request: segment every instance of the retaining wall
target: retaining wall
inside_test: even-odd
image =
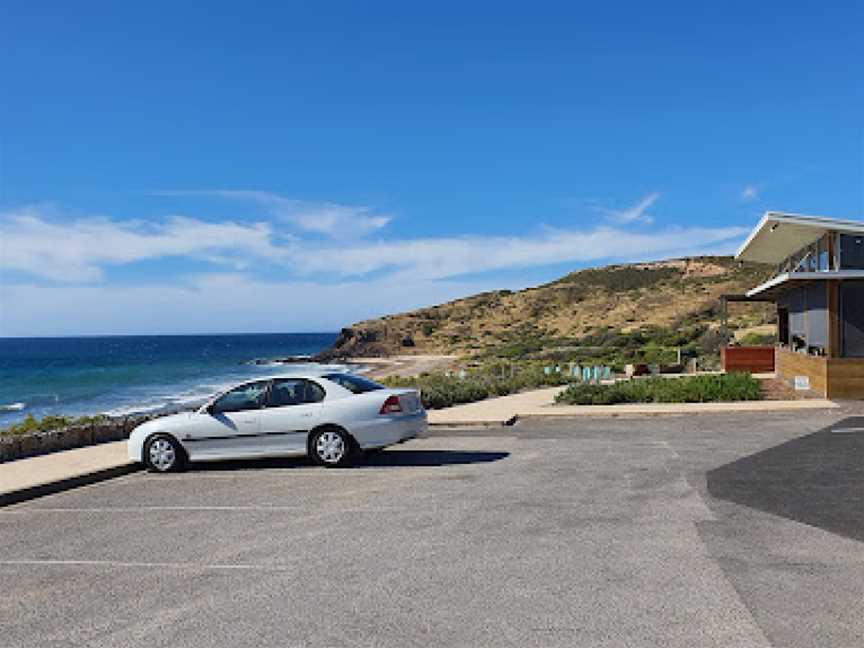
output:
[[[110,419],[89,425],[75,426],[53,431],[18,435],[0,435],[0,463],[33,456],[107,442],[126,439],[137,425],[155,417],[149,416]]]

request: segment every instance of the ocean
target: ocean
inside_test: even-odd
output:
[[[311,356],[332,344],[338,335],[334,333],[254,334],[179,336],[128,336],[45,338],[0,338],[0,427],[19,421],[29,414],[39,417],[51,414],[78,415],[103,413],[114,415],[156,411],[195,405],[221,389],[243,380],[277,375],[293,368],[271,361],[289,356]]]

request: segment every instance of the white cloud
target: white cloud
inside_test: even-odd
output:
[[[660,197],[659,193],[654,192],[649,194],[634,205],[628,208],[621,210],[612,210],[604,208],[600,210],[606,217],[609,221],[620,224],[625,224],[639,222],[649,224],[653,222],[653,217],[645,213]]]
[[[265,257],[279,253],[271,243],[270,225],[264,223],[242,224],[231,222],[214,223],[180,216],[173,217],[160,224],[137,221],[118,221],[102,217],[80,219],[64,223],[48,220],[38,209],[29,208],[12,212],[0,213],[0,236],[2,240],[1,268],[6,268],[61,282],[79,282],[96,281],[102,278],[104,267],[151,259],[174,257],[189,257],[218,263],[241,264],[244,257]]]
[[[740,199],[745,202],[750,202],[755,200],[759,198],[759,190],[757,186],[753,185],[747,185],[741,190],[740,195]]]
[[[284,236],[271,223],[212,222],[178,215],[159,222],[120,220],[103,217],[65,218],[54,210],[34,207],[0,213],[0,335],[43,335],[81,333],[177,332],[334,329],[350,321],[434,303],[484,290],[523,287],[512,283],[503,287],[490,273],[511,269],[608,261],[635,261],[731,251],[748,230],[740,227],[670,227],[648,231],[609,226],[552,230],[547,228],[517,236],[474,236],[413,239],[337,240]],[[176,279],[156,285],[148,277],[120,286],[106,280],[105,269],[132,263],[173,259]],[[31,276],[34,280],[3,281],[4,270]],[[649,196],[629,211],[641,214],[656,199]],[[183,265],[183,259],[197,261],[196,266]],[[481,275],[481,279],[464,280],[465,275]],[[211,266],[202,275],[201,262]]]
[[[248,190],[203,190],[201,191],[166,191],[155,194],[172,196],[195,195],[218,197],[254,203],[262,207],[272,216],[280,220],[292,223],[301,230],[325,235],[334,238],[344,239],[363,236],[386,226],[392,219],[391,215],[377,213],[370,207],[303,201],[287,198],[272,192]]]
[[[568,263],[576,264],[604,260],[637,260],[697,252],[704,247],[731,243],[746,234],[746,228],[734,227],[707,228],[671,227],[649,232],[610,227],[589,229],[546,230],[521,236],[453,237],[393,240],[327,241],[277,237],[268,223],[241,224],[229,221],[216,223],[178,216],[161,223],[90,218],[72,220],[62,224],[43,218],[36,209],[0,214],[3,251],[0,267],[58,282],[73,283],[98,282],[104,278],[104,268],[142,261],[175,257],[189,258],[239,270],[266,263],[284,267],[287,275],[302,278],[322,273],[330,279],[345,279],[378,272],[388,276],[414,280],[440,280],[467,274]]]
[[[424,306],[499,287],[494,281],[474,282],[426,281],[409,283],[387,280],[327,284],[305,281],[264,282],[246,274],[225,273],[183,278],[168,285],[151,283],[133,286],[90,285],[0,284],[0,304],[14,304],[15,308],[0,308],[0,336],[44,336],[76,334],[83,335],[305,331],[334,331],[354,321]]]
[[[461,275],[516,268],[534,267],[564,263],[587,263],[605,259],[638,260],[689,253],[698,253],[701,248],[727,242],[729,250],[735,249],[730,241],[745,236],[747,228],[736,227],[714,228],[670,228],[650,233],[638,233],[610,227],[602,227],[591,230],[548,230],[542,234],[517,237],[481,237],[447,238],[368,242],[336,248],[320,247],[304,251],[296,260],[305,272],[325,271],[345,276],[388,270],[404,278],[439,279]]]

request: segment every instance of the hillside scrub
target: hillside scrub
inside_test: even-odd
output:
[[[10,425],[4,428],[0,428],[0,436],[5,435],[21,435],[48,432],[74,426],[90,425],[107,420],[105,416],[88,416],[76,417],[49,415],[41,419],[34,418],[32,414],[28,414],[26,418],[19,423]]]
[[[415,377],[406,378],[397,376],[386,378],[381,382],[391,387],[411,387],[419,390],[424,407],[428,409],[440,409],[455,405],[483,400],[487,398],[507,395],[528,389],[566,384],[572,378],[563,373],[546,373],[542,364],[521,363],[517,364],[495,363],[467,371],[464,378],[454,375],[449,376],[441,373],[425,373]]]
[[[461,354],[480,359],[556,360],[617,366],[629,363],[676,364],[679,347],[685,359],[717,356],[716,330],[721,318],[721,299],[724,294],[739,294],[762,282],[774,272],[770,266],[740,263],[729,257],[697,257],[656,262],[583,269],[546,284],[522,290],[488,292],[409,312],[361,322],[345,328],[332,348],[319,355],[323,359],[394,355],[406,352],[403,343],[409,337],[413,342],[412,353]],[[733,331],[774,323],[777,314],[765,304],[739,304],[729,311],[728,328]]]
[[[623,403],[678,403],[701,402],[726,402],[756,400],[761,400],[760,382],[749,374],[741,373],[728,374],[695,376],[676,378],[662,378],[658,377],[632,380],[608,385],[572,384],[556,397],[556,402],[563,404],[580,405],[607,405]]]
[[[683,359],[719,354],[719,334],[702,324],[689,324],[673,328],[646,326],[628,331],[606,327],[598,327],[586,335],[578,338],[546,338],[526,336],[514,336],[502,344],[485,351],[485,357],[502,357],[514,359],[540,359],[550,361],[610,365],[620,372],[628,363],[640,363],[665,365],[676,363],[679,349]]]

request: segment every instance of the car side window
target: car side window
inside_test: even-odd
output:
[[[266,407],[281,407],[295,405],[322,402],[325,396],[325,391],[321,386],[311,381],[303,379],[278,379],[273,381],[267,400]]]
[[[232,390],[224,394],[215,401],[211,409],[211,413],[226,413],[257,409],[261,407],[264,395],[267,391],[268,383],[266,381],[243,385]]]

